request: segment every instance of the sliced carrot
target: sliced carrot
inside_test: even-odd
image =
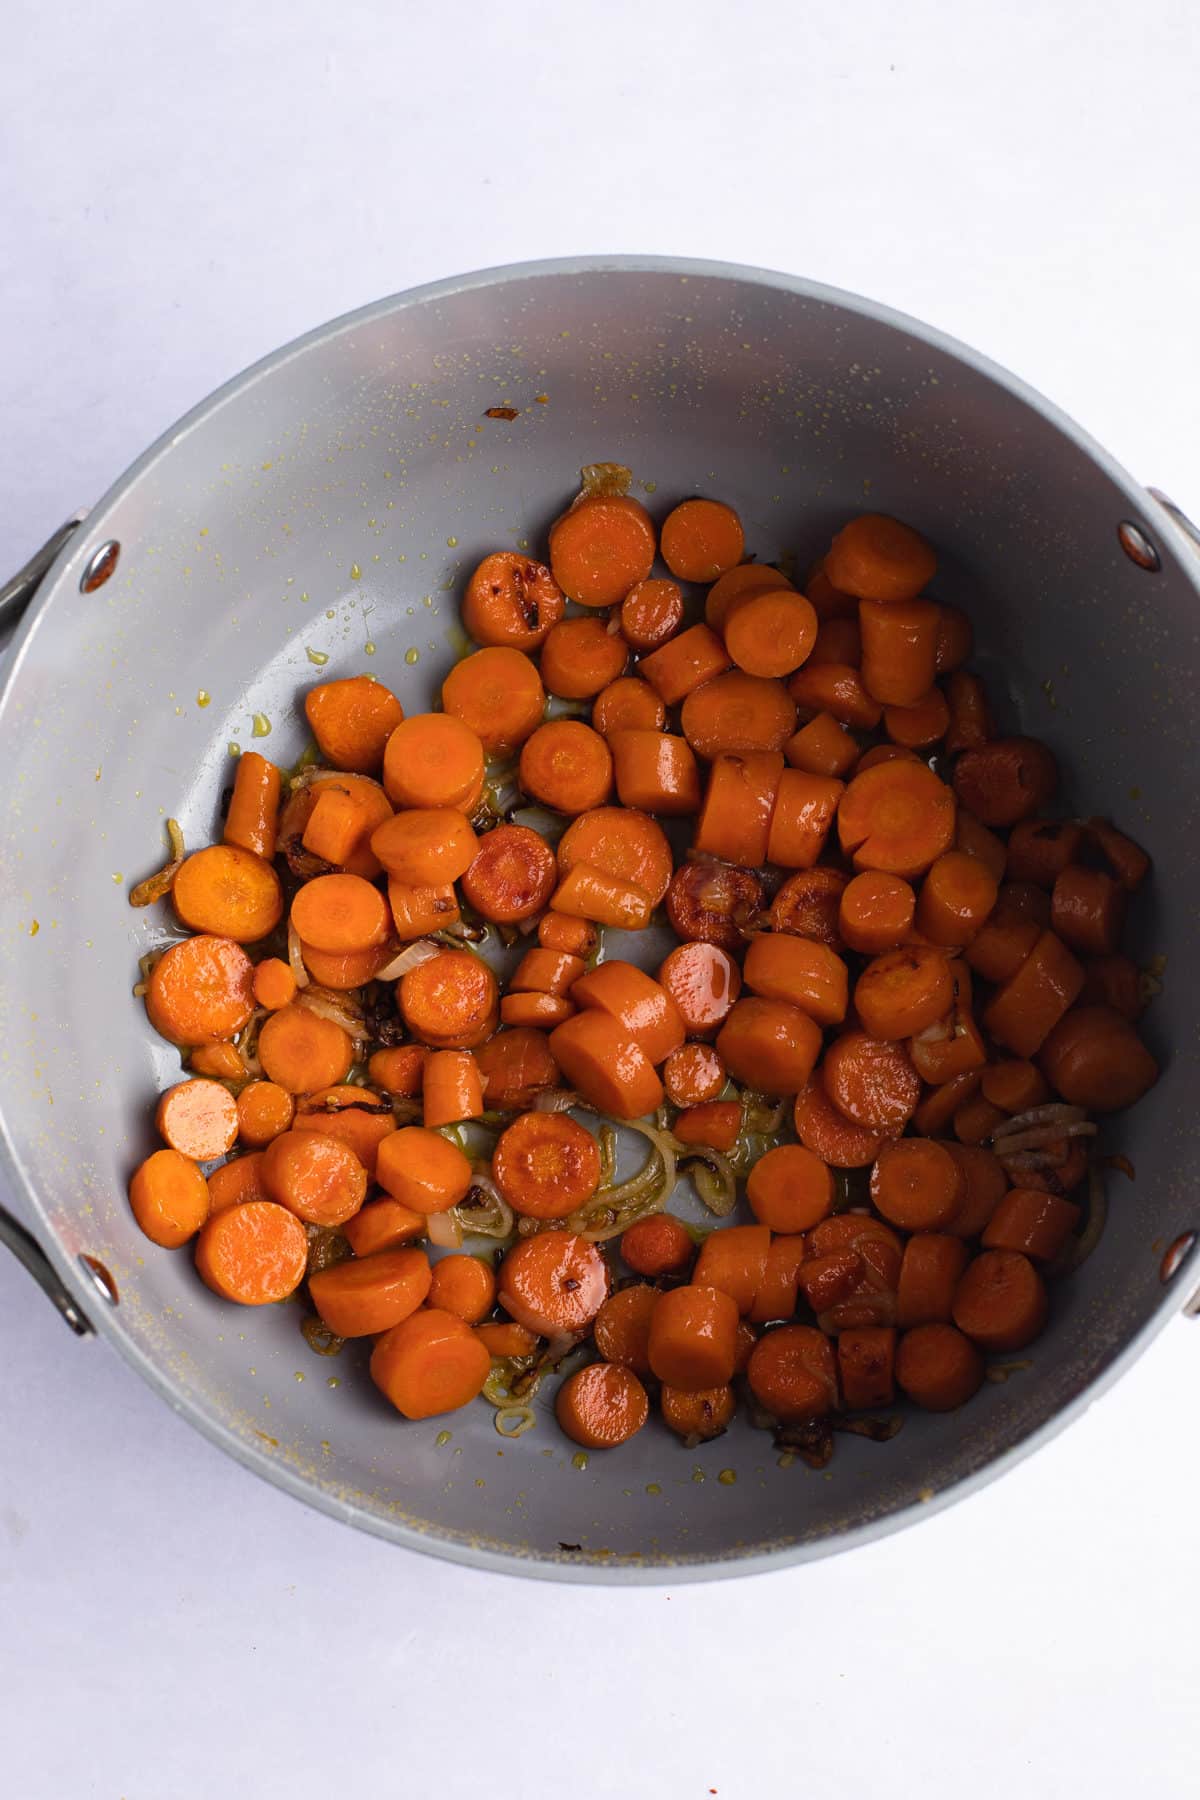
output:
[[[520,1029],[539,1029],[545,1033],[572,1016],[576,1010],[573,1002],[563,997],[543,992],[506,993],[501,999],[499,1016],[505,1026]]]
[[[653,687],[667,706],[676,705],[695,689],[731,667],[731,659],[722,641],[708,625],[700,623],[682,632],[642,659],[639,664],[640,673]]]
[[[738,1306],[725,1291],[692,1284],[663,1292],[651,1318],[648,1353],[651,1369],[658,1380],[691,1393],[727,1384],[734,1373],[737,1350]]]
[[[806,1259],[806,1241],[802,1233],[774,1235],[768,1249],[765,1268],[749,1316],[751,1323],[766,1324],[791,1319],[796,1311],[801,1270]],[[752,1343],[746,1358],[754,1350]]]
[[[747,1185],[747,1199],[756,1220],[774,1232],[791,1234],[807,1231],[831,1213],[835,1189],[829,1167],[815,1153],[800,1145],[778,1145],[759,1158],[753,1167]]]
[[[331,952],[319,950],[301,940],[301,955],[305,968],[318,985],[338,991],[347,991],[358,988],[373,979],[390,957],[386,946],[376,946],[363,950],[344,952]]]
[[[586,863],[631,888],[642,889],[654,907],[662,901],[673,873],[673,857],[670,845],[660,825],[648,815],[629,807],[603,807],[572,822],[558,844],[559,873],[565,877],[577,863]]]
[[[1031,1057],[1040,1049],[1046,1038],[1078,996],[1084,980],[1084,970],[1053,932],[1043,931],[1018,969],[997,991],[983,1013],[983,1025],[994,1040],[1018,1056]]]
[[[809,1251],[814,1256],[836,1255],[852,1251],[859,1255],[869,1278],[867,1286],[875,1292],[894,1295],[902,1258],[902,1243],[896,1232],[881,1221],[864,1214],[849,1212],[830,1217],[814,1227],[808,1238]],[[843,1323],[869,1323],[886,1321],[846,1319]]]
[[[817,635],[818,623],[816,613],[805,596],[787,587],[747,593],[735,600],[727,616],[723,632],[726,648],[735,665],[746,673],[763,678],[780,678],[790,675],[809,659]]]
[[[639,1377],[651,1374],[648,1354],[650,1322],[659,1298],[658,1290],[648,1285],[635,1284],[610,1295],[603,1303],[593,1323],[592,1330],[596,1349],[605,1362],[632,1369]]]
[[[703,1145],[726,1154],[733,1149],[741,1132],[743,1119],[742,1106],[738,1101],[710,1101],[687,1107],[676,1116],[671,1130],[679,1142],[688,1145]]]
[[[498,1303],[520,1324],[539,1335],[556,1338],[585,1331],[595,1317],[608,1294],[610,1283],[608,1268],[598,1247],[580,1235],[560,1230],[546,1230],[519,1243],[504,1256],[499,1275]]]
[[[948,717],[944,735],[946,751],[954,754],[983,748],[994,736],[993,722],[983,682],[978,676],[960,669],[950,675],[945,692]]]
[[[437,1132],[414,1126],[400,1129],[384,1138],[379,1145],[376,1175],[379,1183],[391,1197],[422,1216],[449,1210],[465,1198],[471,1186],[471,1164],[459,1148]]]
[[[1147,998],[1143,991],[1142,976],[1137,964],[1126,954],[1089,958],[1085,963],[1085,983],[1079,997],[1083,1004],[1103,1004],[1113,1007],[1131,1021],[1136,1021],[1144,1010]],[[199,1068],[194,1055],[191,1066]]]
[[[256,1003],[269,1010],[278,1010],[292,1002],[296,996],[297,986],[296,978],[289,964],[278,958],[267,958],[256,966],[253,979],[253,990]]]
[[[613,733],[609,740],[620,803],[660,816],[674,816],[694,813],[699,809],[701,796],[699,769],[692,749],[685,739],[665,734],[658,730],[621,730]]]
[[[323,1226],[337,1226],[352,1217],[365,1200],[367,1181],[366,1170],[347,1144],[332,1136],[294,1129],[276,1136],[263,1152],[262,1179],[271,1200],[293,1212],[305,1222]]]
[[[400,882],[422,887],[452,883],[465,873],[477,853],[478,843],[474,832],[463,815],[454,808],[411,808],[400,812],[382,823],[372,834],[371,848],[388,874]]]
[[[1042,1047],[1041,1063],[1048,1080],[1063,1100],[1096,1113],[1110,1113],[1136,1103],[1158,1079],[1158,1065],[1127,1018],[1106,1006],[1080,1006],[1066,1012],[1047,1037]]]
[[[873,746],[860,757],[855,768],[855,774],[861,774],[881,763],[900,761],[918,761],[915,751],[894,743],[881,743]]]
[[[809,572],[804,584],[804,590],[820,619],[847,618],[857,620],[858,599],[835,588],[826,569],[824,559],[820,559]]]
[[[491,647],[480,650],[455,664],[442,685],[441,695],[444,711],[456,717],[472,729],[488,754],[518,748],[541,722],[545,706],[545,691],[537,670],[523,652],[507,647]]]
[[[626,883],[603,870],[582,862],[575,862],[551,895],[551,908],[567,915],[625,930],[639,930],[648,925],[652,908],[650,896],[640,887]]]
[[[410,1419],[421,1419],[458,1409],[477,1397],[490,1370],[490,1356],[467,1322],[440,1309],[427,1308],[414,1313],[384,1334],[376,1343],[370,1358],[371,1378],[402,1415]]]
[[[478,734],[465,721],[449,712],[410,715],[397,727],[388,739],[383,764],[383,785],[389,798],[396,807],[447,808],[471,812],[479,799],[485,774],[484,749]]]
[[[661,1075],[668,1100],[677,1107],[685,1108],[715,1100],[726,1086],[727,1074],[723,1060],[712,1045],[692,1042],[683,1045],[669,1054],[663,1065]]]
[[[540,662],[541,678],[548,692],[562,698],[577,700],[588,699],[599,694],[622,675],[628,660],[628,649],[622,637],[608,630],[602,619],[594,617],[574,617],[566,619],[552,629],[543,647]]]
[[[1042,887],[1053,888],[1057,880],[1070,865],[1078,863],[1084,840],[1083,827],[1075,820],[1026,819],[1014,825],[1009,837],[1006,862],[1009,879],[1020,882],[1031,882]]]
[[[813,664],[830,663],[853,666],[860,666],[862,656],[862,633],[858,619],[835,617],[820,623],[808,661]]]
[[[767,860],[781,867],[790,869],[811,867],[823,851],[844,787],[841,781],[787,767],[780,773],[767,841]]]
[[[914,530],[893,518],[880,514],[864,514],[852,520],[835,536],[824,560],[824,570],[833,586],[860,599],[900,603],[913,600],[924,591],[936,572],[937,560],[932,548]]]
[[[968,1251],[961,1239],[943,1232],[922,1229],[914,1232],[905,1245],[897,1290],[897,1325],[904,1329],[931,1323],[950,1323],[954,1294],[968,1259]]]
[[[269,935],[283,915],[283,899],[279,879],[271,865],[255,854],[231,844],[209,846],[188,857],[179,868],[172,884],[172,901],[180,922],[193,931],[229,938],[239,943],[253,943]]]
[[[847,730],[830,714],[821,712],[791,736],[783,746],[785,758],[789,765],[812,775],[845,778],[859,760],[858,746]]]
[[[835,1409],[839,1397],[832,1345],[822,1331],[809,1326],[785,1325],[763,1335],[751,1356],[746,1373],[749,1385],[760,1406],[784,1423],[820,1417]]]
[[[993,1152],[982,1145],[959,1144],[947,1142],[946,1146],[963,1171],[966,1184],[966,1194],[958,1212],[945,1229],[960,1240],[978,1237],[986,1227],[1008,1188],[1008,1178],[1003,1167]]]
[[[1003,841],[964,809],[959,809],[956,819],[954,845],[956,849],[981,861],[990,872],[997,884],[1004,883],[1008,861],[1008,852]]]
[[[244,1144],[254,1148],[260,1148],[291,1127],[296,1109],[295,1099],[289,1092],[271,1081],[257,1080],[246,1085],[238,1096],[235,1108],[236,1134]]]
[[[662,526],[660,547],[663,559],[674,576],[681,580],[704,583],[715,581],[740,563],[744,549],[743,527],[737,513],[724,503],[703,498],[685,500],[669,513]]]
[[[537,1336],[514,1322],[486,1321],[474,1326],[475,1336],[484,1346],[492,1358],[508,1359],[531,1355],[537,1347]]]
[[[536,915],[547,903],[554,888],[557,872],[553,852],[538,833],[522,825],[502,824],[481,838],[474,857],[462,877],[462,891],[467,901],[482,917],[501,923],[516,923]]]
[[[550,1050],[568,1083],[579,1091],[597,1110],[617,1118],[639,1118],[656,1110],[663,1100],[663,1087],[647,1055],[610,1014],[600,1010],[580,1011],[550,1032]]]
[[[509,993],[531,991],[567,996],[575,981],[585,973],[586,965],[583,959],[570,953],[548,950],[538,946],[526,951],[509,980]]]
[[[539,919],[537,933],[539,945],[544,948],[572,955],[588,961],[596,954],[599,934],[594,924],[589,921],[574,919],[563,914],[548,912]]]
[[[865,1278],[865,1264],[856,1250],[838,1253],[806,1256],[799,1271],[798,1290],[808,1307],[821,1318],[830,1319],[835,1310],[852,1301]]]
[[[982,1238],[984,1248],[1020,1253],[1034,1261],[1050,1261],[1057,1255],[1082,1217],[1081,1208],[1061,1197],[1032,1189],[1013,1189],[1003,1198],[985,1229]]]
[[[695,1248],[691,1236],[681,1222],[671,1214],[661,1213],[635,1221],[621,1236],[620,1252],[623,1259],[634,1272],[653,1278],[681,1270],[691,1261]]]
[[[672,876],[666,898],[667,917],[677,937],[686,943],[703,942],[728,952],[742,948],[748,928],[759,918],[763,897],[763,886],[757,875],[703,858],[682,863]]]
[[[536,1029],[519,1027],[499,1032],[474,1053],[482,1079],[484,1102],[489,1107],[501,1110],[521,1110],[530,1107],[538,1094],[554,1087],[558,1079],[558,1070],[544,1032]]]
[[[264,1022],[259,1033],[258,1054],[264,1072],[269,1079],[295,1095],[337,1085],[345,1079],[353,1062],[353,1044],[347,1033],[333,1020],[322,1017],[299,1003],[274,1012]]]
[[[964,951],[964,961],[987,981],[1004,982],[1016,975],[1042,935],[1042,925],[1019,908],[1011,896],[1011,884],[1002,884],[992,913]]]
[[[922,884],[915,915],[916,928],[933,943],[951,947],[963,947],[971,941],[995,907],[999,885],[987,867],[976,857],[951,848],[931,865]]]
[[[1107,861],[1113,874],[1127,892],[1136,891],[1143,883],[1151,867],[1151,859],[1143,849],[1105,820],[1091,817],[1085,824],[1088,835]]]
[[[984,1363],[979,1351],[959,1330],[949,1323],[930,1323],[916,1326],[902,1335],[897,1349],[895,1373],[897,1384],[907,1397],[926,1410],[941,1412],[955,1410],[974,1396],[984,1381]]]
[[[965,1178],[959,1162],[940,1144],[928,1138],[904,1138],[882,1145],[871,1174],[871,1200],[877,1211],[892,1224],[908,1231],[937,1231],[954,1219],[965,1197]]]
[[[430,1129],[480,1117],[484,1111],[482,1077],[475,1059],[469,1050],[439,1050],[431,1053],[424,1071],[423,1096],[423,1124]]]
[[[833,1041],[826,1051],[823,1066],[824,1090],[836,1109],[853,1123],[885,1136],[899,1134],[915,1110],[920,1092],[920,1081],[902,1044],[877,1040],[863,1031],[849,1031]]]
[[[973,646],[973,630],[969,617],[962,608],[952,604],[940,604],[936,648],[936,671],[939,676],[955,671],[970,657]]]
[[[841,799],[838,812],[839,837],[843,850],[852,855],[856,869],[875,868],[910,879],[922,873],[950,847],[954,833],[955,811],[954,796],[932,771],[919,762],[896,761],[876,766],[852,778]]]
[[[913,924],[916,900],[912,885],[897,876],[875,870],[863,872],[852,879],[841,895],[838,917],[840,935],[850,948],[868,955],[875,955],[898,947],[907,940]]]
[[[246,751],[239,755],[231,799],[222,834],[224,843],[239,847],[269,862],[275,856],[282,781],[281,771],[276,766],[256,752]]]
[[[298,890],[292,903],[291,921],[301,939],[320,951],[339,954],[367,951],[385,944],[390,934],[392,919],[386,900],[376,887],[359,876],[340,873],[320,876],[306,883]]]
[[[568,598],[588,607],[603,608],[619,603],[633,586],[649,577],[656,549],[654,526],[646,510],[629,495],[583,495],[555,522],[550,531],[550,565],[555,579]]]
[[[308,1283],[310,1297],[323,1322],[337,1337],[352,1338],[384,1333],[415,1312],[431,1293],[431,1269],[425,1251],[415,1248],[398,1248],[352,1259],[311,1274]]]
[[[312,1132],[337,1139],[348,1147],[363,1165],[370,1180],[375,1178],[379,1143],[397,1128],[390,1104],[363,1087],[338,1085],[301,1097],[297,1104],[291,1128],[297,1132]]]
[[[692,1275],[692,1286],[699,1288],[715,1289],[730,1295],[742,1316],[749,1315],[764,1274],[771,1233],[765,1224],[728,1227],[710,1232],[701,1247]]]
[[[683,1043],[685,1032],[683,1022],[673,1001],[665,988],[635,965],[615,959],[605,961],[576,979],[570,996],[579,1007],[603,1012],[620,1026],[623,1034],[634,1041],[652,1064],[658,1065]]]
[[[896,1331],[888,1326],[867,1326],[841,1331],[837,1346],[838,1374],[844,1408],[849,1411],[859,1411],[892,1405],[895,1395],[895,1373]]]
[[[336,768],[371,775],[380,769],[389,735],[403,721],[404,711],[392,691],[370,677],[362,676],[325,683],[311,689],[305,700],[305,713],[323,758]]]
[[[194,1162],[212,1161],[228,1152],[238,1136],[239,1107],[228,1089],[219,1082],[202,1078],[194,1078],[173,1086],[161,1096],[156,1110],[155,1121],[158,1132],[169,1147]]]
[[[666,723],[666,706],[649,683],[635,676],[620,676],[600,691],[593,702],[592,721],[594,729],[610,740],[617,731],[632,730],[660,731]]]
[[[199,1231],[208,1216],[210,1204],[208,1186],[195,1161],[174,1148],[167,1148],[153,1153],[142,1162],[129,1183],[129,1200],[134,1216],[142,1232],[155,1243],[167,1248],[179,1248]]]
[[[803,1090],[797,1095],[794,1108],[794,1126],[801,1143],[823,1161],[834,1167],[845,1168],[865,1167],[873,1162],[878,1152],[881,1140],[878,1134],[850,1120],[831,1103],[826,1092],[822,1070],[817,1070]]]
[[[840,900],[850,878],[841,869],[820,866],[791,875],[779,890],[770,909],[770,925],[773,930],[812,938],[834,949],[843,947],[839,932]]]
[[[1050,1090],[1041,1073],[1031,1061],[1020,1059],[1010,1059],[993,1064],[983,1071],[981,1084],[984,1098],[1011,1115],[1045,1104],[1050,1097]]]
[[[540,646],[551,627],[563,617],[566,597],[547,567],[519,553],[502,551],[487,555],[470,576],[462,603],[462,621],[465,632],[481,646],[508,646],[528,652]]]
[[[660,1392],[660,1405],[664,1424],[687,1443],[710,1441],[723,1433],[731,1422],[736,1409],[734,1389],[726,1384],[695,1392],[689,1392],[663,1383]]]
[[[659,968],[657,978],[674,1002],[688,1036],[710,1038],[724,1021],[737,998],[742,985],[740,971],[728,952],[716,945],[701,941],[681,943],[670,952]]]
[[[783,757],[776,752],[754,752],[716,757],[711,766],[707,791],[696,826],[695,849],[743,867],[758,868],[764,863],[773,813],[783,771]],[[797,779],[805,779],[792,770]]]
[[[1058,782],[1057,762],[1050,750],[1037,740],[1021,737],[994,740],[983,746],[965,751],[958,759],[954,772],[954,789],[959,801],[988,827],[1002,828],[1014,825],[1052,803]]]
[[[496,1283],[491,1267],[477,1256],[456,1254],[441,1258],[434,1265],[428,1299],[430,1306],[450,1313],[476,1326],[491,1309],[494,1302]]]
[[[959,958],[950,964],[954,995],[952,1006],[945,1016],[911,1038],[908,1051],[922,1080],[939,1087],[970,1071],[982,1070],[987,1060],[987,1048],[972,1013],[970,971]]]
[[[746,956],[743,974],[747,988],[766,999],[787,1001],[798,1007],[823,1027],[839,1023],[845,1018],[848,997],[847,966],[831,948],[817,941],[784,934],[762,933],[753,938]]]
[[[941,950],[911,946],[882,953],[870,962],[859,977],[854,990],[854,1005],[860,1020],[872,1037],[884,1039],[910,1038],[932,1026],[948,1012],[954,1000],[954,986],[949,964]]]
[[[950,1128],[955,1115],[962,1105],[978,1091],[983,1073],[981,1066],[963,1072],[932,1088],[923,1096],[913,1115],[913,1129],[922,1136],[942,1137]]]
[[[493,1177],[502,1195],[519,1215],[540,1219],[560,1220],[590,1200],[600,1182],[599,1149],[593,1136],[567,1114],[530,1112],[523,1114],[500,1135],[493,1156]]]
[[[873,698],[888,707],[911,707],[929,693],[935,678],[939,609],[931,601],[915,600],[905,602],[862,600],[858,614],[862,638],[861,666],[864,685]]]
[[[948,727],[949,717],[946,701],[940,689],[934,686],[910,706],[887,705],[884,710],[883,726],[891,740],[901,747],[914,750],[930,748],[942,740]]]
[[[188,1066],[194,1074],[221,1080],[244,1081],[248,1072],[240,1052],[235,1045],[226,1042],[200,1045],[190,1051]]]
[[[657,648],[675,634],[683,620],[684,606],[682,590],[675,581],[648,578],[635,584],[622,600],[619,614],[621,634],[632,649],[641,653]]]
[[[279,848],[296,874],[313,875],[312,858],[327,862],[326,850],[337,849],[341,869],[374,880],[381,872],[380,864],[370,850],[370,837],[375,828],[392,814],[392,805],[380,784],[368,777],[351,773],[321,775],[294,790],[285,805],[279,821]]]
[[[206,1284],[221,1297],[243,1305],[262,1305],[281,1301],[293,1293],[305,1276],[308,1245],[303,1224],[292,1212],[269,1201],[250,1201],[244,1204],[230,1206],[213,1215],[201,1230],[195,1250],[196,1269]]]
[[[955,1136],[963,1145],[981,1145],[991,1138],[997,1127],[1004,1123],[1005,1115],[980,1094],[968,1100],[956,1110],[952,1123]]]
[[[558,1424],[568,1438],[590,1450],[613,1448],[626,1442],[642,1428],[648,1418],[649,1404],[645,1388],[631,1368],[606,1362],[589,1365],[569,1376],[559,1389],[555,1401],[555,1413]]]
[[[812,715],[827,713],[840,723],[857,730],[870,731],[877,727],[882,717],[882,705],[868,694],[858,669],[850,665],[829,663],[816,665],[809,663],[797,671],[788,681],[788,693],[801,710]]]
[[[1023,1350],[1041,1332],[1049,1309],[1044,1283],[1029,1259],[1017,1252],[986,1249],[969,1264],[956,1289],[953,1310],[955,1325],[979,1347],[993,1353]]]
[[[210,1173],[207,1179],[211,1215],[231,1206],[244,1204],[251,1201],[266,1201],[268,1196],[261,1177],[262,1153],[256,1151],[229,1159]]]
[[[372,1084],[390,1094],[406,1098],[419,1095],[422,1089],[425,1064],[430,1053],[424,1046],[405,1045],[400,1047],[382,1049],[373,1053],[368,1064],[368,1075]]]
[[[1073,950],[1084,955],[1096,956],[1111,955],[1117,950],[1126,908],[1126,890],[1105,872],[1072,864],[1063,869],[1053,884],[1051,922],[1056,933]]]
[[[556,719],[539,726],[522,747],[519,766],[521,786],[527,794],[551,809],[573,816],[604,804],[610,796],[613,780],[613,759],[608,745],[596,730],[578,720]]]
[[[399,1248],[413,1239],[423,1237],[428,1226],[425,1216],[389,1197],[366,1203],[357,1214],[340,1228],[357,1257],[367,1257],[379,1252]]]
[[[495,975],[486,963],[466,950],[445,950],[404,974],[397,987],[400,1012],[412,1036],[438,1049],[471,1049],[484,1041],[496,1027],[498,1004],[498,989]]]
[[[737,599],[752,592],[793,586],[786,576],[770,566],[756,563],[740,563],[720,576],[711,587],[705,600],[705,620],[716,632],[722,631],[729,612]]]
[[[806,1085],[821,1049],[821,1030],[811,1017],[797,1007],[781,1000],[752,997],[738,1000],[717,1036],[717,1047],[734,1079],[771,1095],[795,1095]]]

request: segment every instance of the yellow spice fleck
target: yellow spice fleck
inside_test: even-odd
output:
[[[206,689],[201,689],[197,692],[196,701],[197,706],[201,708],[206,708],[211,702],[211,695]]]
[[[735,1484],[737,1479],[736,1471],[730,1468],[719,1471],[718,1480],[722,1485],[730,1486]]]
[[[40,922],[35,918],[32,921],[29,927],[29,936],[36,936],[40,930]]]

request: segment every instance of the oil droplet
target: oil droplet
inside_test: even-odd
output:
[[[357,581],[361,579],[361,571],[360,566],[356,563],[352,563],[350,571],[350,579]]]
[[[653,481],[647,481],[643,483],[643,489],[648,494],[652,494],[656,492],[657,488],[657,483]]]
[[[98,783],[101,779],[102,773],[102,768],[98,767],[94,772],[94,777],[93,775],[94,782]]]
[[[301,603],[307,603],[309,600],[309,594],[305,591],[301,591],[300,598]]]
[[[645,1492],[649,1495],[655,1496],[661,1494],[662,1490],[660,1484],[652,1482],[646,1485]]]
[[[340,1385],[340,1378],[333,1376],[327,1378],[326,1384],[329,1389],[337,1389]]]
[[[731,1467],[720,1471],[718,1477],[718,1481],[723,1485],[731,1486],[735,1484],[737,1479],[736,1473]]]
[[[453,548],[458,547],[458,539],[454,536],[449,536],[446,540],[447,546]]]
[[[121,884],[124,879],[123,873],[119,872],[114,872],[112,875],[112,879],[115,884]]]
[[[419,660],[419,650],[414,647],[410,647],[405,653],[405,662],[409,665],[415,665]]]
[[[297,1382],[303,1382],[305,1378],[304,1373],[300,1371],[294,1371],[294,1377]]]
[[[784,1469],[792,1467],[796,1459],[794,1454],[790,1452],[784,1452],[777,1460],[777,1466]]]
[[[197,692],[196,701],[197,706],[201,708],[206,708],[211,702],[211,696],[207,690],[201,689]]]
[[[588,1458],[586,1453],[582,1451],[578,1451],[573,1456],[571,1460],[572,1467],[581,1471],[586,1470],[588,1463]]]
[[[227,751],[229,755],[236,758],[240,756],[242,752],[240,745],[231,739],[227,744]]]
[[[933,1499],[935,1491],[932,1487],[925,1486],[918,1491],[918,1498],[922,1503],[927,1503]]]
[[[306,652],[308,660],[316,666],[324,666],[329,660],[327,653],[309,647]]]
[[[333,609],[328,609],[325,615],[327,619],[332,620],[335,618],[336,614]]]
[[[364,653],[367,655],[374,655],[376,651],[376,646],[374,642],[368,641],[364,646]]]
[[[701,1467],[697,1466],[693,1470],[691,1479],[694,1483],[701,1484],[705,1481],[706,1477],[705,1470]]]
[[[422,599],[422,605],[427,608],[431,608],[433,604],[433,595],[425,595]]]
[[[446,1430],[442,1430],[437,1435],[435,1442],[438,1447],[442,1447],[451,1441],[451,1433]]]
[[[485,1482],[483,1478],[476,1478],[475,1485],[478,1488],[482,1488],[485,1486]]]
[[[272,729],[270,719],[264,714],[256,712],[253,716],[252,729],[252,735],[255,739],[269,736]]]
[[[321,1440],[320,1446],[324,1454],[331,1454],[331,1446],[329,1440]]]
[[[545,394],[539,394],[534,397],[537,404],[547,404],[549,400],[549,396]]]
[[[36,936],[40,930],[40,922],[35,918],[32,921],[29,927],[29,936]]]

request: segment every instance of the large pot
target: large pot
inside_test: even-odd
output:
[[[701,263],[619,259],[528,266],[468,276],[391,299],[317,331],[236,379],[159,440],[69,537],[25,618],[0,697],[0,760],[5,772],[0,1082],[6,1167],[48,1260],[39,1270],[78,1328],[91,1321],[172,1406],[248,1467],[317,1507],[399,1543],[486,1566],[573,1579],[640,1581],[760,1570],[848,1546],[968,1493],[1080,1411],[1183,1302],[1199,1268],[1192,972],[1200,787],[1193,742],[1199,677],[1197,557],[1178,523],[1063,416],[1012,377],[933,331],[870,303],[781,275]],[[911,1417],[891,1443],[841,1439],[827,1479],[779,1463],[767,1437],[744,1426],[692,1453],[657,1428],[581,1470],[548,1418],[518,1442],[502,1446],[484,1404],[448,1419],[408,1426],[385,1407],[350,1354],[326,1363],[307,1351],[294,1306],[235,1312],[198,1284],[188,1256],[157,1251],[137,1233],[124,1196],[130,1166],[151,1147],[151,1096],[179,1071],[129,990],[162,924],[127,907],[128,884],[160,859],[164,813],[178,816],[191,845],[211,834],[230,767],[227,746],[270,721],[269,753],[287,764],[305,741],[295,696],[316,677],[307,649],[328,654],[323,677],[371,668],[420,709],[455,654],[456,590],[486,550],[539,539],[587,460],[625,461],[663,509],[681,495],[710,490],[738,505],[760,557],[794,549],[800,566],[863,504],[904,516],[939,545],[939,592],[972,610],[982,667],[1011,724],[1050,740],[1063,762],[1069,803],[1114,811],[1156,858],[1139,949],[1167,957],[1165,986],[1146,1023],[1165,1078],[1109,1135],[1136,1167],[1136,1182],[1114,1174],[1111,1219],[1098,1251],[1058,1293],[1050,1326],[1024,1369],[956,1415]],[[4,1235],[36,1264],[35,1244],[7,1220]]]

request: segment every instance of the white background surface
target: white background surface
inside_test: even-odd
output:
[[[254,6],[8,1],[0,82],[0,572],[15,566],[74,506],[93,500],[144,444],[228,374],[299,331],[381,294],[467,267],[582,251],[682,252],[773,265],[872,294],[955,332],[1015,368],[1079,418],[1128,466],[1200,512],[1195,404],[1200,278],[1195,232],[1200,31],[1192,3],[794,4],[413,4],[258,0]],[[1196,1401],[1200,1327],[1173,1323],[1127,1378],[1068,1434],[971,1503],[852,1556],[765,1579],[651,1591],[568,1589],[476,1575],[358,1538],[257,1483],[180,1424],[102,1345],[76,1343],[16,1266],[0,1255],[0,1757],[11,1800],[477,1796],[762,1800],[804,1791],[875,1796],[1194,1795],[1200,1769]]]

